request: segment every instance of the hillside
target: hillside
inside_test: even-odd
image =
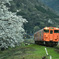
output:
[[[47,5],[53,9],[57,12],[59,13],[59,0],[38,0],[40,1]]]
[[[57,26],[57,28],[59,23],[57,22],[59,22],[58,18],[59,16],[54,12],[56,11],[54,11],[50,8],[46,6],[37,0],[13,0],[13,2],[9,2],[12,4],[11,5],[10,7],[7,3],[6,5],[11,8],[9,10],[13,12],[17,11],[17,15],[22,15],[24,19],[25,17],[28,21],[28,23],[23,25],[25,26],[24,27],[27,33],[33,33],[38,30],[46,26]]]

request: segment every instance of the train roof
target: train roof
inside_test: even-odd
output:
[[[57,27],[46,27],[43,29],[50,29],[59,30],[59,28]]]
[[[40,31],[44,29],[50,29],[59,30],[59,28],[57,27],[44,27],[43,29],[39,30],[38,31],[33,34],[35,34]]]

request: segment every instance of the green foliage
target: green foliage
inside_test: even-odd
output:
[[[22,12],[17,12],[17,15],[26,15],[26,13],[25,13],[21,11]]]
[[[47,10],[41,6],[34,6],[36,7],[38,11],[40,11],[49,15],[49,17],[52,17],[50,18],[54,17],[53,18],[58,17],[53,11],[52,13],[48,7],[48,10]]]
[[[40,27],[40,29],[46,26],[57,26],[58,24],[56,20],[56,18],[59,18],[59,16],[52,10],[48,7],[44,5],[40,2],[39,2],[36,0],[16,0],[18,1],[14,0],[12,0],[14,1],[10,3],[13,5],[10,6],[10,10],[13,11],[21,10],[18,12],[17,11],[17,15],[20,15],[24,17],[22,18],[26,18],[28,21],[28,23],[26,24],[24,24],[25,31],[29,34],[35,33],[34,32],[34,27],[36,26]],[[48,19],[51,19],[53,23],[54,24],[48,23]],[[59,20],[58,19],[58,21],[59,21]]]
[[[42,12],[45,13],[47,12],[43,7],[35,5],[37,6],[34,7],[38,8],[36,9]]]
[[[55,58],[59,59],[59,52],[58,54],[55,50],[57,49],[55,48],[47,47],[33,44],[25,46],[22,44],[23,46],[22,47],[20,46],[13,48],[7,49],[9,50],[1,51],[0,54],[0,58],[3,59],[25,59],[23,58],[28,59],[39,59],[37,58],[42,59],[44,57],[46,57],[48,59],[50,59],[50,54],[52,57],[52,59],[57,59]],[[46,47],[49,55],[47,56],[45,50]]]
[[[38,31],[40,29],[39,26],[35,26],[34,28],[34,32]]]

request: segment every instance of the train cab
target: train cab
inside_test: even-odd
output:
[[[48,27],[44,28],[44,38],[42,38],[46,41],[51,41],[58,42],[59,36],[58,38],[59,34],[59,29],[54,27]]]
[[[56,46],[58,44],[59,38],[59,28],[53,27],[46,27],[38,31],[34,34],[34,38],[36,39],[34,39],[36,43],[47,44],[45,45]]]

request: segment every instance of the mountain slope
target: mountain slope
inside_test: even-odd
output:
[[[28,21],[28,23],[23,25],[25,26],[24,27],[27,33],[33,33],[35,29],[35,28],[37,25],[39,29],[40,29],[46,26],[58,26],[58,24],[59,20],[57,19],[59,16],[57,15],[56,14],[53,10],[43,4],[37,0],[14,0],[13,2],[9,2],[13,5],[9,6],[8,5],[7,3],[6,5],[11,8],[9,10],[13,12],[16,11],[17,11],[17,15],[22,15],[24,19],[25,17]]]
[[[57,12],[59,13],[59,0],[38,0],[44,3],[53,9]]]

